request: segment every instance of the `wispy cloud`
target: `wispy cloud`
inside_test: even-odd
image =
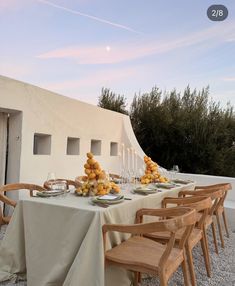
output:
[[[138,69],[134,67],[132,68],[128,68],[112,69],[104,70],[97,72],[90,73],[89,75],[79,79],[72,80],[68,80],[57,82],[53,82],[45,84],[44,83],[44,87],[48,88],[48,89],[60,92],[62,91],[71,90],[83,88],[91,85],[92,82],[92,86],[97,86],[100,88],[103,86],[108,86],[115,83],[119,82],[128,81],[128,80],[131,76],[132,78],[137,75],[139,69]]]
[[[36,0],[39,2],[53,7],[58,9],[63,10],[69,13],[70,13],[84,17],[106,24],[110,25],[114,27],[126,30],[130,32],[136,33],[140,34],[141,33],[135,30],[130,27],[117,23],[101,18],[91,15],[84,13],[81,12],[76,10],[64,7],[65,6],[58,5],[49,1],[43,0]]]
[[[123,86],[128,85],[131,80],[138,78],[142,76],[140,68],[136,67],[134,68],[126,68],[110,69],[106,69],[101,71],[93,72],[88,75],[81,78],[72,79],[61,81],[40,82],[40,86],[55,92],[77,99],[95,104],[97,103],[97,99],[100,94],[102,87],[109,87],[114,90],[117,90],[114,88],[120,85]]]
[[[225,77],[221,79],[224,81],[231,82],[235,82],[235,77]]]
[[[189,34],[181,38],[156,40],[151,40],[147,41],[144,39],[138,42],[121,43],[110,45],[110,51],[103,45],[77,46],[71,46],[53,50],[37,56],[42,59],[59,58],[75,59],[80,64],[109,64],[118,63],[130,60],[133,60],[156,54],[166,53],[176,49],[191,47],[202,44],[204,45],[204,49],[210,49],[221,43],[225,43],[228,37],[234,36],[235,32],[235,26],[234,22],[231,22],[222,26],[216,25],[207,29]]]

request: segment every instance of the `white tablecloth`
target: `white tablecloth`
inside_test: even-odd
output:
[[[137,194],[132,194],[129,190],[121,191],[125,196],[133,200],[126,200],[119,204],[111,206],[105,209],[98,206],[94,206],[89,203],[90,198],[77,197],[73,194],[69,194],[65,197],[45,198],[29,198],[19,202],[14,212],[11,222],[8,227],[4,238],[0,245],[0,282],[11,278],[27,276],[27,286],[104,286],[102,285],[111,286],[130,285],[131,274],[121,269],[114,267],[110,267],[104,270],[104,260],[102,230],[103,223],[134,223],[136,211],[141,208],[145,207],[154,208],[160,207],[161,199],[166,196],[176,196],[179,190],[193,188],[193,184],[179,186],[171,190],[167,190],[146,196],[142,196]],[[115,244],[124,238],[124,234],[113,233],[109,233],[109,237],[108,244]]]

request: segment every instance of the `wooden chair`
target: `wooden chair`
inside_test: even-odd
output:
[[[217,208],[214,211],[214,213],[216,217],[218,225],[220,225],[220,221],[219,216],[222,215],[225,229],[226,231],[227,237],[229,237],[229,234],[227,220],[224,206],[224,202],[226,198],[228,191],[232,189],[232,187],[230,183],[219,183],[221,184],[217,184],[205,186],[197,186],[196,185],[195,190],[217,190],[219,189],[224,190],[224,196],[219,200]],[[221,234],[221,225],[219,228]]]
[[[75,181],[67,179],[54,179],[56,180],[51,180],[45,181],[43,187],[48,190],[52,187],[50,187],[51,185],[51,183],[55,182],[59,182],[66,181],[67,187],[68,190],[69,188],[69,186],[75,186],[73,187],[77,188],[79,187],[79,183]]]
[[[121,179],[121,176],[117,174],[111,173],[109,174],[110,178],[115,179]]]
[[[206,219],[205,224],[205,228],[208,229],[210,225],[211,226],[215,248],[216,253],[218,254],[218,246],[216,237],[215,224],[212,216],[216,216],[220,237],[222,247],[224,248],[224,242],[222,232],[222,230],[219,218],[217,211],[222,201],[225,196],[225,192],[224,190],[212,189],[197,189],[199,190],[191,191],[188,190],[180,191],[178,195],[179,197],[184,196],[184,197],[188,195],[191,196],[207,196],[211,197],[212,201],[213,201],[211,209]]]
[[[9,205],[15,208],[15,207],[17,204],[17,202],[11,198],[7,197],[5,194],[5,192],[11,191],[22,190],[22,189],[29,190],[30,194],[30,196],[33,196],[33,191],[44,191],[46,190],[42,187],[38,185],[25,183],[16,183],[14,184],[10,184],[4,185],[0,187],[0,201],[1,201],[5,204]],[[11,216],[4,216],[3,212],[1,210],[0,219],[2,224],[8,224],[11,218]]]
[[[75,183],[76,183],[78,187],[81,186],[82,186],[82,184],[88,180],[88,177],[85,175],[81,176],[77,176],[75,179]]]
[[[156,216],[163,217],[174,216],[173,218],[162,220],[155,222],[131,225],[111,224],[107,224],[103,226],[104,253],[105,257],[105,265],[113,264],[119,267],[122,267],[135,273],[134,286],[138,285],[138,281],[141,273],[146,273],[160,277],[160,286],[166,286],[169,279],[181,264],[182,266],[184,277],[185,285],[189,285],[185,255],[185,244],[193,228],[196,221],[196,211],[190,208],[184,207],[183,208],[167,209],[155,209],[151,211],[151,214]],[[118,245],[109,250],[106,250],[106,233],[109,231],[114,231],[131,234],[132,236]],[[171,233],[171,237],[165,245],[142,236],[153,232],[169,231]],[[176,234],[180,229],[184,229],[182,237],[179,243],[179,247],[174,247]]]
[[[0,207],[0,228],[3,223],[3,214],[1,204]]]
[[[205,220],[210,209],[212,205],[211,198],[207,197],[202,197],[196,196],[198,197],[177,198],[173,198],[169,197],[164,198],[162,202],[162,207],[165,208],[169,205],[186,206],[193,208],[197,211],[196,216],[197,227],[194,227],[191,233],[185,246],[189,267],[192,284],[193,286],[196,285],[196,280],[193,262],[192,250],[200,241],[204,257],[205,264],[208,277],[211,277],[211,271],[209,255],[207,238],[205,228]],[[146,237],[162,243],[166,243],[171,238],[171,234],[168,230],[168,232],[156,232],[143,235]],[[144,216],[151,215],[152,209],[142,209],[137,212],[136,217],[137,222],[142,222]],[[184,233],[182,229],[178,231],[177,230],[175,240],[178,245],[182,238],[183,233]],[[168,208],[170,213],[171,208]]]

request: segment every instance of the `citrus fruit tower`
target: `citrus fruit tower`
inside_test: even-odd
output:
[[[145,173],[141,178],[141,180],[140,178],[141,184],[147,184],[155,182],[159,182],[164,183],[169,182],[169,179],[165,177],[160,174],[158,168],[158,164],[151,159],[150,157],[146,156],[144,156],[144,161],[146,166]]]
[[[120,188],[114,182],[110,182],[107,177],[105,173],[101,168],[99,164],[94,158],[93,154],[91,152],[87,153],[87,160],[84,166],[84,170],[86,175],[82,177],[83,182],[81,184],[76,190],[77,195],[88,196],[104,195],[111,192],[114,193],[118,193],[120,192]]]

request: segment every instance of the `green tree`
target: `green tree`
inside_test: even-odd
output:
[[[114,111],[125,114],[128,114],[128,112],[126,109],[126,97],[125,99],[124,95],[118,95],[111,91],[107,88],[102,88],[101,94],[98,100],[98,106],[100,107]]]
[[[134,131],[139,142],[144,151],[163,167],[170,168],[175,164],[179,165],[181,172],[208,174],[227,176],[235,176],[235,116],[233,108],[229,105],[224,109],[218,104],[209,99],[209,87],[202,89],[201,91],[193,90],[188,86],[184,91],[182,95],[175,90],[163,93],[158,88],[154,87],[150,93],[135,95],[131,107],[130,115]]]

